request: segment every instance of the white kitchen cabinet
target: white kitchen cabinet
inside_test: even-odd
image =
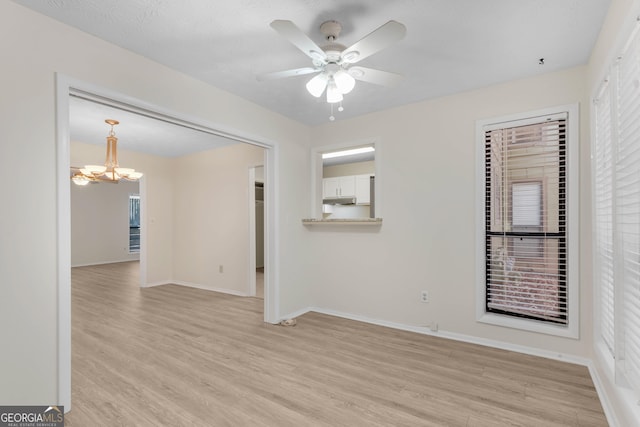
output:
[[[370,177],[374,175],[371,174],[367,174],[363,175],[355,175],[355,190],[356,204],[361,205],[366,205],[370,204]]]
[[[340,176],[342,177],[323,178],[323,198],[340,197],[352,197],[356,195],[355,180],[355,176]]]

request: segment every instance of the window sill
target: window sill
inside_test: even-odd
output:
[[[382,224],[382,218],[342,218],[340,219],[302,219],[302,223],[306,226],[317,225],[359,225],[374,226]]]
[[[491,313],[484,313],[477,318],[477,322],[488,324],[539,333],[575,339],[579,339],[579,333],[577,328],[572,328],[568,326],[554,325],[539,321],[512,317],[507,315],[503,315]]]

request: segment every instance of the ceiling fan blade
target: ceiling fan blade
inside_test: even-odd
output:
[[[356,67],[350,67],[347,72],[357,80],[390,87],[395,86],[401,82],[403,78],[403,76],[399,74],[358,66]]]
[[[326,55],[322,49],[314,42],[292,22],[287,20],[275,20],[269,25],[276,31],[288,40],[295,46],[312,59],[322,61],[326,61]]]
[[[304,67],[306,68],[301,68],[261,74],[256,76],[257,80],[260,81],[270,80],[283,78],[303,75],[310,74],[321,70],[315,68],[309,67]]]
[[[341,56],[344,62],[351,63],[355,63],[371,55],[404,38],[406,31],[406,27],[402,24],[396,21],[391,20],[378,28],[342,52]]]

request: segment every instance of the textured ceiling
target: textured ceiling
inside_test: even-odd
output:
[[[244,98],[310,126],[329,122],[329,105],[322,99],[313,98],[304,88],[311,75],[257,82],[256,74],[310,66],[312,61],[268,25],[275,19],[291,20],[319,45],[325,44],[318,27],[326,20],[337,20],[344,26],[338,41],[349,46],[391,19],[404,23],[407,29],[406,37],[392,46],[361,61],[358,65],[402,74],[405,78],[398,87],[388,88],[359,81],[352,93],[345,95],[344,111],[334,113],[337,120],[507,81],[586,64],[611,0],[273,0],[269,1],[247,0],[126,0],[13,0],[18,3]],[[544,57],[544,66],[538,63]]]

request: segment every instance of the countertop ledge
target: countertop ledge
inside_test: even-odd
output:
[[[382,225],[382,218],[351,218],[329,219],[315,219],[311,218],[309,219],[302,219],[303,225]]]

